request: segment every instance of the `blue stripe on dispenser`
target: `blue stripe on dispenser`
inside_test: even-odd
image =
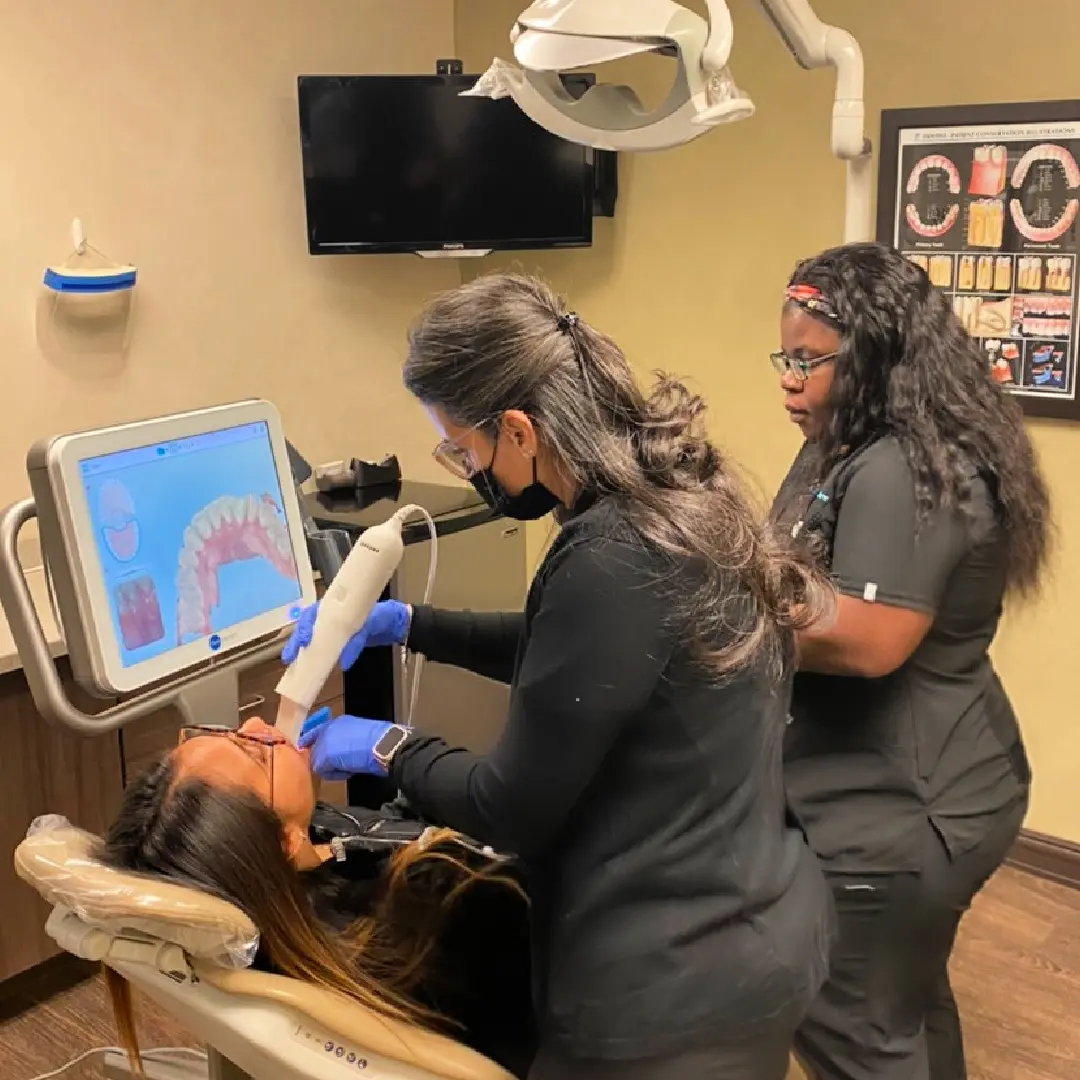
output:
[[[45,286],[53,291],[63,293],[105,293],[121,291],[132,288],[136,283],[137,273],[135,269],[125,270],[110,274],[99,274],[89,275],[75,271],[69,273],[48,267],[45,272],[43,282]]]

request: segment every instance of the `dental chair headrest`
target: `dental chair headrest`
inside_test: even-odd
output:
[[[54,907],[66,908],[84,923],[116,936],[147,936],[177,945],[190,957],[234,968],[249,967],[255,957],[260,935],[251,920],[234,905],[197,890],[146,877],[119,872],[101,863],[96,856],[99,839],[74,827],[63,817],[52,816],[36,820],[13,855],[16,873]]]

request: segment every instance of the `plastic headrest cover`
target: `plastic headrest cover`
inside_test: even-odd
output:
[[[15,850],[14,863],[18,876],[38,891],[48,903],[69,909],[85,923],[115,936],[144,936],[176,944],[191,957],[234,968],[249,967],[255,958],[260,935],[251,920],[234,905],[194,889],[143,876],[119,872],[101,863],[94,855],[100,842],[94,835],[75,828],[63,817],[49,816],[32,822],[26,838]]]

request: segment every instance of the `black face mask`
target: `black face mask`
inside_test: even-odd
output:
[[[493,468],[498,446],[497,442],[490,466],[472,475],[470,482],[479,495],[495,513],[514,520],[525,521],[538,520],[554,510],[559,504],[559,499],[548,489],[537,481],[537,467],[535,457],[533,461],[533,482],[516,495],[508,494],[494,475]]]

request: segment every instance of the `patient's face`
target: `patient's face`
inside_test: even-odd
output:
[[[198,736],[181,743],[172,754],[178,780],[199,779],[213,786],[239,788],[252,792],[273,808],[288,830],[306,830],[314,810],[314,791],[307,753],[296,749],[276,729],[260,720],[251,718],[237,730],[254,738],[237,738],[228,734]]]

